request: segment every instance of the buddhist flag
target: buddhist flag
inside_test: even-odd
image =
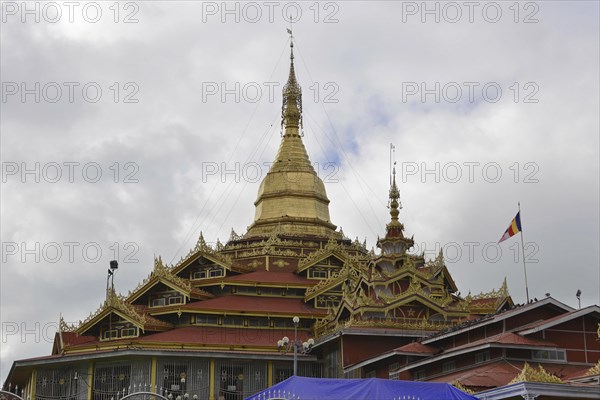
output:
[[[500,239],[498,243],[500,243],[505,240],[513,236],[521,231],[520,210],[516,215],[515,217]]]

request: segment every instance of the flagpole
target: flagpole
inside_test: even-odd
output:
[[[529,303],[528,281],[527,276],[526,266],[525,255],[524,247],[523,230],[523,226],[522,219],[520,220],[521,224],[521,234],[522,254],[524,270],[525,282],[526,295],[527,303]],[[520,206],[520,202],[518,202],[519,214],[519,218],[522,218]]]

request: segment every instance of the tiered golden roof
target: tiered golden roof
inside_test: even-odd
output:
[[[255,204],[256,209],[255,218],[245,237],[268,236],[277,228],[282,234],[296,236],[317,236],[321,237],[340,236],[335,230],[336,226],[330,222],[329,202],[324,185],[312,166],[301,138],[302,116],[302,92],[295,75],[293,49],[293,42],[291,42],[291,58],[289,77],[283,91],[282,123],[284,131],[281,143],[274,162],[260,186]]]
[[[463,299],[456,294],[457,288],[446,266],[441,252],[436,259],[427,262],[423,256],[408,253],[414,243],[413,237],[405,237],[403,224],[399,221],[400,197],[394,170],[390,180],[389,202],[390,220],[386,226],[385,235],[376,242],[382,254],[371,253],[357,239],[353,242],[331,223],[325,186],[312,166],[302,140],[302,91],[296,79],[292,41],[288,81],[283,90],[282,123],[282,140],[274,163],[260,186],[256,202],[255,221],[242,236],[232,229],[228,243],[209,246],[201,233],[195,247],[173,265],[165,265],[160,256],[155,259],[153,271],[127,297],[119,296],[111,290],[98,310],[77,326],[69,327],[61,320],[61,331],[69,330],[85,336],[98,336],[98,346],[109,347],[113,338],[112,318],[119,319],[128,340],[132,340],[131,330],[136,337],[175,328],[198,326],[212,328],[227,326],[253,329],[251,324],[260,324],[259,328],[276,328],[275,322],[285,325],[267,311],[246,315],[244,310],[235,309],[240,318],[224,321],[233,306],[243,296],[273,305],[273,298],[285,296],[289,303],[312,315],[312,321],[302,329],[312,329],[315,338],[346,328],[375,328],[430,332],[448,328],[477,315],[496,312],[510,299],[505,281],[500,290]],[[297,313],[299,309],[292,308],[289,313]]]

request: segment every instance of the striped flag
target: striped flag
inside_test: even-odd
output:
[[[520,217],[520,211],[519,211],[511,222],[511,223],[504,233],[500,239],[498,243],[500,243],[505,240],[509,238],[522,231]]]

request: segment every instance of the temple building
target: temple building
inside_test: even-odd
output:
[[[28,399],[116,400],[134,392],[150,392],[177,399],[242,399],[283,380],[294,374],[294,337],[299,340],[297,374],[309,377],[378,377],[396,379],[455,381],[471,390],[489,390],[506,384],[512,377],[498,378],[509,362],[516,377],[529,363],[545,360],[544,369],[576,359],[577,367],[564,372],[566,377],[582,376],[599,361],[600,347],[597,336],[587,335],[587,329],[594,333],[599,319],[598,307],[579,312],[550,298],[521,307],[515,307],[505,280],[497,290],[462,298],[441,253],[433,261],[409,252],[414,243],[400,221],[400,195],[394,172],[390,178],[389,203],[390,219],[377,243],[378,252],[367,250],[365,244],[348,239],[330,219],[329,200],[324,185],[311,164],[302,140],[302,90],[296,79],[292,41],[289,76],[283,89],[282,140],[274,162],[258,189],[254,220],[243,235],[232,231],[227,243],[209,246],[201,233],[195,247],[175,265],[167,265],[158,256],[148,276],[125,296],[109,288],[102,306],[74,327],[61,321],[50,356],[15,361],[2,388]],[[565,325],[564,330],[579,330],[580,321],[590,325],[582,332],[587,347],[577,353],[570,351],[570,339],[557,339],[552,327]],[[489,366],[488,380],[462,372],[465,365]]]

